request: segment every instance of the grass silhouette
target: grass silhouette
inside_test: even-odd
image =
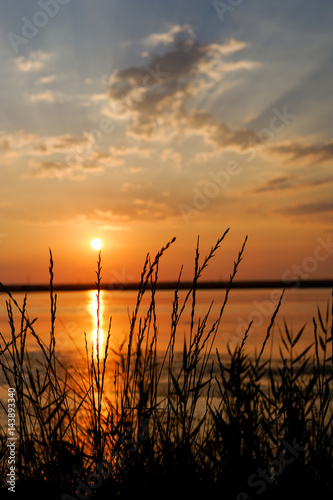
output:
[[[270,339],[271,331],[283,297],[278,302],[259,353],[254,357],[246,352],[246,340],[251,333],[251,323],[241,343],[224,358],[215,348],[214,343],[235,277],[243,256],[246,240],[237,256],[217,319],[210,321],[211,305],[204,317],[197,318],[197,285],[202,273],[218,250],[227,234],[227,229],[200,264],[199,239],[196,250],[192,285],[182,301],[179,292],[182,269],[174,292],[169,343],[161,358],[157,350],[158,328],[156,309],[156,291],[160,259],[174,240],[169,243],[152,259],[146,256],[135,306],[131,315],[127,347],[122,345],[117,352],[109,347],[112,330],[110,321],[103,353],[100,344],[100,327],[98,322],[96,346],[85,338],[87,369],[79,372],[63,364],[57,354],[56,312],[57,298],[54,288],[53,258],[50,251],[50,333],[48,345],[44,344],[36,330],[36,321],[28,319],[26,295],[21,307],[5,287],[10,338],[1,334],[0,364],[6,387],[15,388],[16,412],[16,498],[52,499],[130,497],[149,499],[215,494],[225,498],[279,498],[283,495],[310,498],[333,492],[332,333],[332,310],[318,311],[318,318],[313,320],[313,343],[301,352],[297,349],[305,327],[295,333],[286,324],[280,334],[280,362],[277,366],[270,357],[264,361],[262,355]],[[10,497],[7,481],[9,451],[7,445],[8,428],[0,428],[0,463],[2,495]],[[179,323],[186,310],[190,319],[181,357],[174,349]],[[101,257],[99,253],[96,277],[97,315],[99,319],[101,281]],[[38,353],[29,353],[26,347],[27,335],[35,338]],[[19,325],[15,324],[13,308],[20,314]],[[143,310],[142,301],[149,294],[149,305]],[[4,400],[1,408],[9,412]]]

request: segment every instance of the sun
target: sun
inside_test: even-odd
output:
[[[91,243],[91,247],[95,250],[99,250],[101,249],[103,245],[103,241],[101,239],[97,238],[96,238],[94,239],[93,239]]]

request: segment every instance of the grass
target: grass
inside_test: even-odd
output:
[[[152,259],[147,255],[133,312],[130,317],[128,343],[115,352],[109,345],[112,332],[111,319],[103,353],[99,344],[100,328],[97,324],[97,345],[90,344],[85,336],[87,371],[78,373],[62,363],[57,353],[56,312],[57,296],[54,290],[53,260],[50,252],[50,337],[45,345],[36,331],[36,321],[28,318],[26,296],[21,306],[5,288],[10,335],[1,335],[0,362],[5,388],[14,387],[16,392],[16,498],[47,498],[51,499],[129,497],[133,495],[141,499],[178,497],[214,494],[224,498],[279,498],[283,495],[311,498],[333,492],[332,385],[332,310],[318,311],[317,320],[313,319],[313,343],[300,353],[298,349],[305,327],[295,333],[285,324],[280,334],[280,363],[276,366],[271,358],[263,360],[283,295],[277,305],[259,353],[254,357],[246,352],[246,341],[251,332],[251,323],[241,343],[224,358],[215,348],[215,338],[221,331],[221,322],[238,268],[243,257],[246,239],[237,257],[217,320],[210,320],[211,305],[204,317],[197,318],[197,282],[227,235],[227,230],[200,264],[199,241],[196,249],[192,287],[181,301],[178,285],[174,292],[169,343],[161,358],[157,348],[158,322],[156,311],[156,294],[160,259],[174,240],[169,243]],[[7,426],[0,428],[0,468],[4,498],[8,493],[6,479],[8,468]],[[176,336],[184,334],[179,331],[180,320],[186,312],[190,318],[181,356],[174,349]],[[99,254],[96,277],[97,309],[100,305],[101,259]],[[36,340],[37,353],[27,352],[26,345],[28,335]],[[143,298],[149,294],[149,306],[143,310]],[[15,323],[13,309],[20,314],[19,323]],[[0,405],[7,414],[7,402],[5,398]]]

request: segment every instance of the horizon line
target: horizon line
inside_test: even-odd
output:
[[[231,288],[245,289],[276,288],[333,288],[333,279],[317,279],[315,280],[290,280],[286,281],[280,280],[239,280],[232,283]],[[37,292],[50,291],[50,284],[16,284],[2,285],[0,282],[0,293],[5,291],[16,292]],[[71,283],[64,283],[60,284],[53,284],[54,291],[80,291],[97,290],[96,283],[79,283],[75,284]],[[193,281],[184,281],[179,283],[176,281],[161,281],[156,283],[156,289],[173,290],[177,287],[180,289],[190,289],[193,285]],[[100,289],[104,291],[109,290],[128,290],[130,291],[139,289],[140,283],[136,282],[121,283],[100,284]],[[230,281],[218,280],[208,280],[195,283],[198,289],[227,289],[230,285]],[[151,284],[147,283],[147,288],[151,289]]]

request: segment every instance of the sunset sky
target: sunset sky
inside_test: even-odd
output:
[[[89,246],[93,238],[103,239],[103,280],[113,282],[138,281],[146,253],[154,254],[171,239],[177,238],[161,263],[160,279],[176,279],[183,262],[185,279],[191,278],[197,235],[204,256],[226,228],[231,227],[220,253],[202,277],[208,279],[227,279],[246,234],[249,238],[238,278],[244,279],[325,278],[333,278],[333,237],[332,42],[333,4],[331,0],[234,1],[180,0],[3,0],[0,7],[1,112],[0,117],[0,281],[4,283],[42,283],[48,280],[48,248],[53,249],[56,282],[93,282],[97,253]]]

